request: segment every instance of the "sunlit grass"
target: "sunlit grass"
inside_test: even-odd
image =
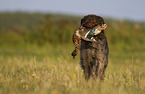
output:
[[[128,21],[108,19],[104,19],[108,26],[105,31],[105,35],[106,35],[109,46],[109,63],[106,72],[106,77],[104,81],[94,80],[92,79],[87,82],[84,78],[83,72],[79,64],[79,53],[75,60],[70,55],[74,48],[74,46],[72,43],[72,35],[79,26],[80,21],[82,17],[73,17],[64,15],[64,16],[48,14],[39,14],[16,13],[12,14],[6,13],[0,15],[0,72],[0,94],[145,94],[145,50],[145,43],[144,39],[145,33],[145,23],[140,23]],[[18,20],[13,19],[17,18]]]
[[[85,81],[84,77],[83,72],[79,64],[79,55],[74,61],[70,55],[70,53],[71,49],[63,49],[58,47],[51,55],[51,53],[47,54],[45,53],[46,49],[42,47],[42,52],[36,51],[38,50],[34,50],[32,51],[36,54],[34,55],[29,55],[29,51],[27,50],[24,54],[20,53],[15,53],[8,55],[0,55],[0,93],[4,94],[21,93],[27,93],[32,94],[36,93],[41,94],[101,94],[139,94],[144,94],[145,90],[145,75],[144,77],[145,72],[144,71],[145,63],[140,62],[136,61],[136,57],[128,58],[121,57],[115,59],[114,56],[111,56],[108,67],[106,71],[106,77],[104,81],[94,80],[92,79],[88,81]],[[54,50],[53,48],[49,48],[49,49]],[[56,52],[59,50],[61,52]],[[39,49],[41,48],[37,48],[35,49]],[[56,53],[56,57],[55,55],[54,53]],[[27,56],[25,55],[27,53]],[[144,59],[143,62],[145,62]],[[42,55],[43,57],[40,56]]]

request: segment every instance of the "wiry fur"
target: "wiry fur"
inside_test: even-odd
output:
[[[105,75],[105,71],[108,64],[108,60],[109,50],[107,40],[104,33],[104,30],[102,30],[101,33],[95,36],[94,37],[96,41],[92,42],[94,41],[87,41],[77,37],[75,33],[74,33],[73,37],[73,41],[76,47],[74,51],[72,52],[72,56],[76,56],[78,51],[79,48],[80,50],[80,63],[82,67],[83,71],[84,69],[84,74],[86,79],[90,79],[90,77],[93,78],[104,79]],[[85,27],[86,29],[90,30],[94,27],[98,25],[100,25],[100,27],[103,23],[104,25],[104,21],[100,16],[93,15],[89,15],[85,16],[85,17],[81,19],[81,26]]]

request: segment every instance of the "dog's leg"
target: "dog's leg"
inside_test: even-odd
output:
[[[92,65],[91,61],[92,63],[91,59],[92,61],[91,57],[92,57],[90,53],[90,49],[80,49],[80,54],[81,62],[80,62],[82,67],[84,71],[85,79],[88,80],[90,79],[92,71]]]
[[[97,70],[97,76],[101,79],[99,80],[104,80],[105,76],[105,71],[107,67],[108,63],[108,54],[104,53],[106,54],[101,54],[101,56],[98,55],[98,63],[99,65],[95,67],[99,68]]]
[[[108,63],[108,54],[106,54],[104,60],[102,68],[102,73],[100,77],[103,81],[105,77],[105,71],[107,67]]]
[[[90,77],[90,68],[88,62],[89,64],[88,59],[88,57],[86,51],[84,50],[82,51],[81,51],[80,55],[81,53],[81,63],[84,73],[85,78],[87,81]]]

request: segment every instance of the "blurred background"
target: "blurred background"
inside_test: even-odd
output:
[[[145,0],[0,0],[0,94],[27,94],[25,93],[34,94],[82,94],[96,94],[97,91],[100,94],[145,94]],[[103,17],[105,22],[108,26],[105,30],[105,34],[107,38],[109,46],[109,63],[106,72],[106,79],[101,83],[94,81],[85,81],[84,76],[79,63],[79,53],[76,57],[76,59],[72,59],[71,53],[75,48],[72,41],[72,36],[75,31],[80,25],[80,21],[82,17],[89,14],[94,14]]]
[[[71,0],[73,1],[65,0],[60,1],[56,0],[0,0],[0,41],[1,49],[0,53],[2,54],[6,53],[9,54],[13,51],[6,49],[9,48],[13,49],[17,48],[17,53],[21,52],[23,47],[24,53],[27,52],[24,50],[38,47],[53,47],[51,48],[58,47],[62,48],[65,44],[66,49],[70,50],[68,56],[72,49],[73,51],[72,35],[76,29],[80,26],[80,19],[84,16],[89,14],[93,14],[98,15],[103,17],[108,27],[105,31],[108,40],[110,51],[110,55],[113,55],[119,53],[118,51],[123,52],[127,52],[134,56],[133,52],[135,53],[144,52],[145,46],[145,38],[144,40],[145,32],[145,5],[144,7],[145,1],[143,0],[138,1],[134,0],[102,0],[104,1],[98,0],[91,0],[87,1],[81,0]]]

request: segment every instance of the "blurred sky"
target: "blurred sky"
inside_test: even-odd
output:
[[[107,17],[110,17],[122,19],[127,19],[137,21],[144,21],[145,23],[145,0],[0,0],[0,9],[1,13],[3,11],[36,11],[44,12],[61,13],[77,15],[81,15],[81,16],[89,14],[94,14]]]

